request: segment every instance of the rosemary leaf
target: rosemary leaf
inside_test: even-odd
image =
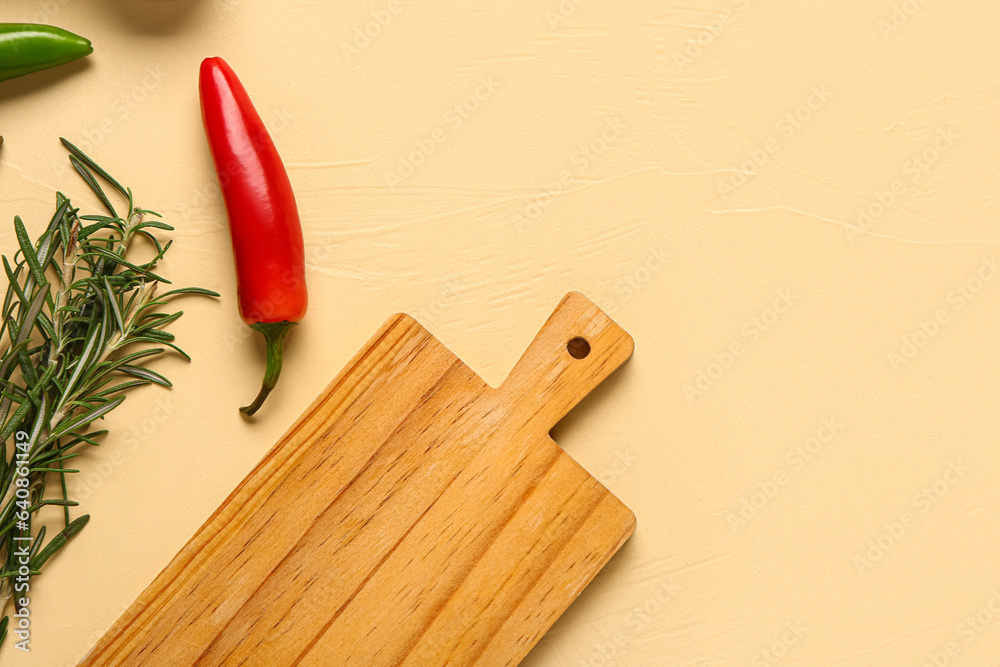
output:
[[[63,547],[69,540],[80,532],[90,519],[90,515],[82,515],[72,522],[49,542],[30,563],[30,568],[39,571],[46,561]]]
[[[164,221],[143,219],[158,214],[136,205],[132,192],[70,142],[63,139],[71,164],[110,215],[79,215],[79,211],[61,191],[56,193],[54,214],[34,242],[23,219],[14,217],[17,251],[1,260],[8,285],[0,312],[0,617],[0,644],[7,632],[9,617],[2,614],[17,584],[41,574],[44,564],[85,527],[90,515],[71,516],[70,510],[79,506],[66,479],[78,470],[64,467],[64,461],[91,452],[69,451],[82,445],[97,446],[108,430],[92,428],[125,400],[127,391],[149,384],[171,387],[170,381],[147,365],[172,349],[190,359],[173,341],[175,336],[164,329],[183,314],[158,311],[168,297],[183,295],[219,296],[216,292],[196,287],[181,287],[156,297],[158,283],[170,284],[151,270],[171,247],[171,241],[154,235],[174,228]],[[130,241],[136,234],[151,241],[156,253],[146,261],[128,258]],[[46,506],[62,509],[61,529],[47,540],[48,521],[38,518]],[[14,550],[30,539],[27,575]],[[120,218],[107,194],[123,197],[128,214]],[[112,185],[106,193],[98,179]]]
[[[102,188],[86,165],[77,159],[75,155],[70,155],[70,161],[72,165],[94,192],[113,216],[117,217],[116,211]]]
[[[47,285],[47,279],[41,265],[38,260],[38,256],[22,221],[19,216],[15,216],[14,220],[15,232],[21,249],[22,255],[27,263],[37,285]]]
[[[100,166],[73,144],[64,138],[60,138],[61,143],[68,149],[70,153],[89,167],[116,188],[126,199],[131,200],[131,195],[117,180],[113,178]]]

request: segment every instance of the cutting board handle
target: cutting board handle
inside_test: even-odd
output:
[[[631,356],[634,346],[633,338],[582,293],[570,292],[561,301],[498,390],[502,398],[512,409],[547,432],[581,400]]]

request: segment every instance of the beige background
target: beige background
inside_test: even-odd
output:
[[[682,6],[656,1],[552,0],[505,2],[263,2],[247,0],[5,0],[1,19],[49,21],[93,38],[97,52],[86,63],[0,85],[2,248],[12,251],[11,217],[19,212],[35,231],[49,218],[56,186],[87,202],[55,139],[72,137],[179,228],[164,270],[175,282],[217,288],[221,302],[190,300],[174,331],[195,362],[166,361],[156,366],[176,383],[174,390],[140,389],[109,420],[113,434],[82,463],[76,491],[94,520],[32,587],[33,649],[27,658],[4,647],[3,664],[69,665],[78,660],[389,314],[410,311],[491,384],[498,384],[564,292],[580,289],[609,311],[636,339],[635,357],[554,431],[557,441],[637,513],[638,532],[524,662],[531,667],[702,665],[995,665],[1000,659],[1000,416],[1000,307],[997,146],[1000,92],[999,11],[994,2],[893,1],[689,0]],[[257,390],[262,349],[238,320],[225,218],[199,121],[197,64],[211,54],[224,56],[239,73],[273,132],[297,192],[309,254],[310,313],[291,339],[282,384],[254,424],[236,414]]]

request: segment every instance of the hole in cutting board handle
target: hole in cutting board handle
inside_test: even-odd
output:
[[[585,338],[577,336],[568,341],[567,346],[568,353],[575,359],[583,359],[587,357],[591,350],[589,342]]]

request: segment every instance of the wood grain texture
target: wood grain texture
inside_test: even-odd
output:
[[[564,298],[501,387],[492,389],[410,316],[392,316],[86,656],[80,665],[412,665],[516,665],[634,531],[634,515],[549,438],[548,431],[561,417],[632,354],[632,339],[583,295],[571,293]],[[579,360],[567,353],[568,340],[583,336],[592,350]]]

